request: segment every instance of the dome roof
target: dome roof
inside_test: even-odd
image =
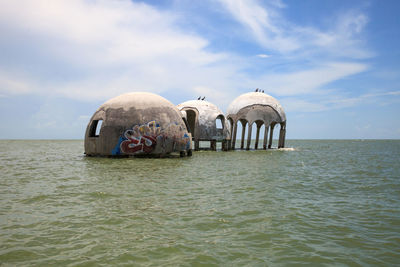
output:
[[[210,102],[202,100],[191,100],[185,102],[178,105],[177,106],[178,109],[181,110],[184,108],[195,108],[198,110],[199,114],[199,124],[203,124],[207,121],[213,121],[214,124],[215,119],[220,115],[224,115],[223,113],[217,106]]]
[[[127,110],[133,107],[137,109],[141,109],[151,107],[168,107],[175,106],[171,102],[164,98],[158,95],[153,93],[143,92],[133,92],[129,93],[126,93],[113,98],[105,102],[100,108],[104,107],[116,109],[121,108]]]
[[[228,125],[223,112],[215,105],[207,101],[201,100],[190,100],[176,106],[183,113],[187,120],[193,133],[194,138],[200,140],[220,140],[227,139],[230,134]],[[195,111],[196,115],[194,118],[188,119],[186,111],[191,110]],[[217,126],[217,119],[220,119],[221,125]]]
[[[85,137],[85,154],[90,155],[119,156],[130,155],[165,155],[174,152],[179,152],[191,150],[191,139],[188,134],[186,126],[179,111],[171,102],[160,96],[152,93],[140,92],[128,93],[112,98],[99,107],[92,117],[87,127]],[[101,126],[98,125],[101,120]]]
[[[271,96],[267,94],[260,92],[252,92],[246,93],[241,95],[235,99],[229,106],[227,110],[227,115],[236,114],[242,109],[249,106],[256,105],[263,105],[272,107],[279,115],[281,117],[282,121],[286,121],[286,116],[284,111],[278,100]]]

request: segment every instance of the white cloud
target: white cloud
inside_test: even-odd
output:
[[[393,97],[400,96],[400,91],[393,91],[389,92],[373,93],[368,93],[352,97],[348,97],[345,95],[339,95],[333,96],[329,94],[323,95],[319,97],[313,97],[314,101],[306,100],[300,98],[288,97],[281,100],[283,106],[288,107],[284,110],[291,112],[293,111],[300,112],[319,112],[324,111],[335,110],[352,107],[362,104],[366,105],[367,104],[372,106],[383,105],[387,104],[388,101],[387,96]],[[389,102],[393,102],[393,99],[389,99]],[[400,99],[397,99],[397,103],[400,100]]]
[[[371,56],[371,52],[364,48],[361,41],[360,35],[368,21],[367,15],[354,11],[349,11],[338,16],[329,30],[323,31],[316,27],[304,26],[298,25],[287,20],[279,11],[286,6],[280,1],[267,1],[262,3],[257,0],[218,0],[232,15],[235,19],[246,27],[254,37],[256,41],[266,48],[274,50],[284,54],[289,54],[292,56],[298,56],[298,51],[302,55],[310,53],[316,54],[319,50],[330,53],[336,56],[345,56],[351,58],[365,58]]]
[[[143,3],[137,3],[126,0],[115,1],[95,0],[90,1],[78,0],[62,1],[28,0],[12,1],[0,0],[0,29],[9,29],[0,33],[10,50],[15,49],[15,54],[28,50],[39,58],[32,63],[29,57],[22,59],[17,67],[9,68],[4,64],[0,65],[0,91],[3,95],[29,93],[64,96],[81,100],[103,100],[130,91],[150,91],[156,93],[174,90],[174,94],[191,92],[194,98],[201,94],[205,96],[223,109],[232,100],[246,88],[263,88],[269,93],[279,96],[290,96],[314,93],[318,93],[322,86],[339,79],[362,72],[368,68],[365,64],[346,62],[327,63],[322,61],[298,71],[276,73],[253,62],[248,58],[226,52],[209,52],[209,40],[191,31],[183,30],[177,22],[181,18],[169,11],[163,11]],[[304,46],[323,46],[327,48],[344,38],[355,47],[355,42],[352,37],[362,31],[367,19],[364,15],[355,16],[345,15],[342,23],[332,32],[322,32],[316,29],[290,25],[281,16],[279,9],[285,6],[280,0],[272,1],[267,8],[262,7],[257,0],[241,1],[220,0],[235,17],[249,28],[263,47],[274,49],[283,53],[291,53],[300,49]],[[259,74],[255,75],[248,68],[257,68]],[[269,54],[258,54],[258,58],[269,58]],[[264,61],[279,60],[274,57]],[[27,65],[35,65],[28,69]]]
[[[77,120],[86,122],[90,120],[91,116],[87,115],[79,115]]]
[[[45,91],[81,99],[104,99],[128,91],[152,91],[157,93],[173,88],[184,90],[197,85],[214,76],[219,84],[221,79],[210,72],[219,72],[223,75],[229,75],[233,68],[220,65],[228,55],[221,53],[206,52],[208,41],[200,36],[183,32],[175,23],[176,17],[168,12],[162,12],[144,3],[134,3],[128,0],[114,1],[88,1],[72,0],[68,1],[22,0],[17,2],[9,1],[0,1],[0,24],[9,29],[9,38],[23,39],[27,41],[27,47],[35,53],[53,61],[62,66],[60,72],[71,70],[83,72],[71,79],[60,81],[59,77],[30,75],[23,76],[25,62],[18,68],[11,70],[5,75],[0,75],[0,90],[7,93],[30,92],[39,93]],[[50,69],[54,66],[37,66],[39,68]],[[19,78],[14,80],[5,79],[10,76]]]
[[[270,56],[271,55],[263,54],[258,54],[257,57],[262,58],[269,58]]]
[[[3,72],[0,68],[0,91],[2,91],[5,93],[22,94],[29,93],[30,89],[29,84],[26,83],[22,77],[13,77],[13,75],[4,71]]]
[[[314,93],[323,86],[332,82],[343,78],[352,75],[359,73],[367,69],[367,65],[358,63],[328,63],[313,69],[284,74],[268,75],[264,77],[265,83],[269,85],[266,89],[280,95],[294,95],[299,94]]]
[[[274,8],[267,9],[262,7],[257,0],[219,0],[236,19],[250,29],[258,42],[260,42],[263,46],[280,51],[290,51],[297,50],[299,47],[298,42],[289,35],[285,35],[282,29],[275,21],[280,19]]]
[[[36,131],[32,137],[64,138],[70,136],[81,137],[90,116],[99,103],[111,97],[130,91],[149,91],[161,94],[179,103],[201,95],[224,110],[235,97],[258,87],[277,97],[287,111],[299,118],[303,112],[317,112],[326,111],[371,104],[398,106],[400,91],[365,89],[366,93],[351,87],[354,80],[346,84],[348,92],[344,94],[344,88],[332,89],[332,83],[366,71],[372,63],[364,63],[373,55],[366,47],[363,37],[369,18],[362,12],[355,10],[344,11],[340,14],[333,10],[329,17],[318,14],[311,21],[327,19],[317,26],[301,25],[285,16],[283,0],[212,0],[196,3],[196,8],[187,8],[194,4],[177,1],[160,7],[133,0],[22,0],[16,1],[0,0],[0,97],[4,103],[13,100],[17,103],[26,102],[23,108],[35,105],[35,109],[28,109],[25,125]],[[381,69],[371,75],[387,81],[397,81],[396,71]],[[18,126],[13,121],[3,124],[2,136],[13,136]],[[308,123],[309,113],[298,124]],[[237,27],[237,22],[241,23],[245,27]],[[91,101],[86,104],[76,100]],[[388,88],[395,89],[393,82]],[[319,127],[318,123],[312,123],[315,127]],[[205,9],[198,10],[197,5]]]
[[[232,100],[233,95],[225,90],[217,88],[212,88],[204,86],[197,86],[192,89],[196,94],[196,96],[198,95],[199,96],[206,97],[205,100],[209,101],[215,104],[219,107],[227,107]]]

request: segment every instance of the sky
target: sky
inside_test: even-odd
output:
[[[163,96],[175,105],[202,96],[225,112],[230,102],[240,95],[260,88],[280,101],[287,115],[287,139],[400,139],[400,0],[302,0],[164,0],[139,1],[123,0],[0,0],[0,139],[83,139],[86,127],[95,110],[107,100],[126,92],[152,92]]]

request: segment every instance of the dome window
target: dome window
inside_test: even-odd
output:
[[[100,133],[100,132],[102,125],[103,120],[93,120],[90,128],[89,137],[99,137]]]

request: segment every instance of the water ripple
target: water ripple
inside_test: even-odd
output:
[[[400,141],[294,141],[288,140],[289,148],[263,151],[199,152],[190,158],[176,159],[123,159],[87,158],[82,156],[82,141],[0,141],[0,262],[6,265],[88,265],[191,266],[195,265],[218,266],[312,265],[395,266],[400,262],[400,163]]]

